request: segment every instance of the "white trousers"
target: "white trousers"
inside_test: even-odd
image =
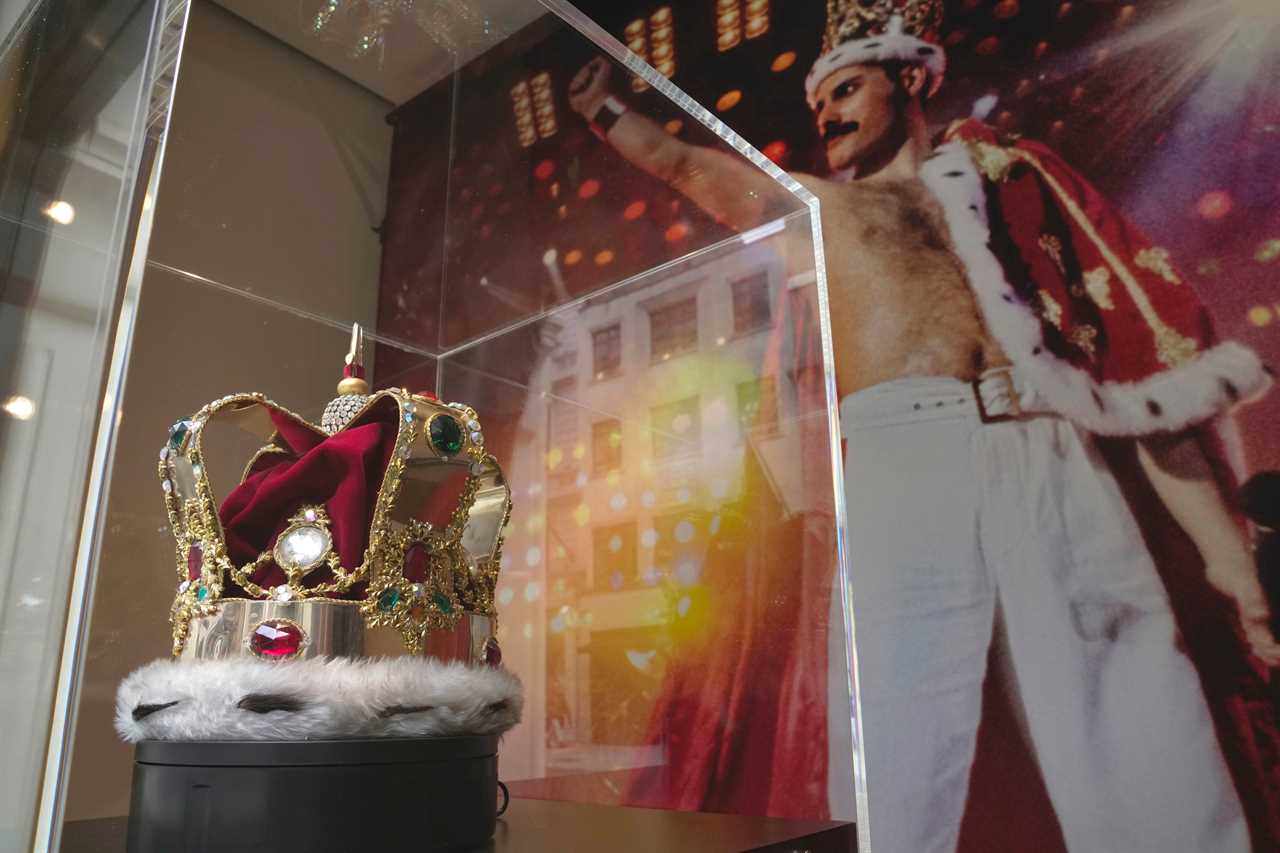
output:
[[[1019,710],[1070,851],[1081,853],[1247,851],[1248,832],[1193,665],[1179,648],[1168,598],[1117,484],[1087,436],[1062,418],[1044,416],[1004,423],[980,423],[971,385],[953,380],[928,378],[895,381],[854,394],[843,401],[850,558],[869,812],[868,832],[872,853],[926,853],[955,850],[970,777],[989,649],[994,641],[1007,648],[1013,704]],[[1034,391],[1019,389],[1024,405],[1035,406]]]

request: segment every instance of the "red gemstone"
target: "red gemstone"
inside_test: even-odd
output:
[[[501,665],[502,661],[502,653],[498,642],[495,638],[491,637],[486,640],[484,647],[484,661],[486,665],[493,667],[497,667]]]
[[[193,582],[200,579],[202,571],[203,559],[203,554],[202,547],[197,543],[190,546],[187,554],[188,578]]]
[[[427,546],[423,543],[419,542],[410,545],[405,551],[402,572],[404,578],[412,583],[420,583],[426,580],[429,566]]]
[[[292,623],[282,620],[269,620],[258,625],[250,639],[250,649],[256,655],[271,659],[283,659],[293,656],[301,650],[305,637],[301,629]]]

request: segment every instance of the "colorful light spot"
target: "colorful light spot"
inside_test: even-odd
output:
[[[534,170],[535,177],[539,180],[548,180],[555,171],[555,164],[553,160],[549,159],[545,159],[538,163]]]
[[[564,264],[567,266],[574,266],[581,262],[583,255],[582,251],[578,249],[571,249],[564,255]]]
[[[647,209],[647,205],[645,201],[641,200],[636,200],[627,205],[623,212],[623,219],[626,221],[634,221],[643,216]]]
[[[607,249],[599,252],[595,255],[594,261],[596,265],[601,267],[609,265],[614,259],[614,251]]]
[[[677,541],[681,543],[686,543],[692,540],[696,534],[696,527],[689,521],[685,520],[680,522],[675,528],[674,534]]]
[[[642,532],[640,538],[640,542],[644,547],[651,548],[658,542],[658,534],[656,530],[652,528],[649,528]]]
[[[771,63],[770,67],[773,72],[779,73],[788,69],[795,63],[797,56],[796,51],[786,51],[777,55]]]
[[[716,109],[723,112],[731,109],[741,101],[742,97],[742,92],[736,88],[725,92],[716,100]]]
[[[585,503],[577,505],[573,513],[573,518],[576,524],[580,527],[584,527],[590,522],[591,516],[591,512],[589,506]]]
[[[788,146],[786,142],[782,140],[776,140],[767,144],[762,150],[763,154],[775,163],[780,163],[785,157],[788,151]]]
[[[542,554],[541,549],[535,546],[536,547],[530,547],[526,552],[526,564],[531,567],[534,567],[540,564],[542,559]]]
[[[1231,195],[1224,190],[1213,190],[1202,195],[1196,204],[1196,211],[1200,217],[1208,221],[1217,221],[1221,220],[1231,213],[1234,205]]]
[[[585,180],[579,187],[577,193],[580,199],[590,199],[600,192],[601,184],[599,180],[593,178]]]
[[[536,582],[529,582],[526,586],[524,592],[524,597],[527,602],[532,602],[537,600],[541,593],[541,586]]]
[[[1280,238],[1275,238],[1265,241],[1259,245],[1254,255],[1255,262],[1263,263],[1271,263],[1280,258]]]
[[[685,124],[682,119],[671,119],[664,124],[664,128],[668,134],[673,135],[679,134]]]
[[[1248,319],[1251,324],[1257,327],[1263,327],[1269,325],[1274,318],[1272,310],[1266,306],[1254,306],[1248,310]]]
[[[676,222],[671,225],[665,230],[664,235],[665,239],[669,242],[676,242],[685,238],[689,232],[689,228],[687,224],[683,222]]]

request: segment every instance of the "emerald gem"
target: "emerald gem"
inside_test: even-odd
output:
[[[187,419],[180,419],[171,426],[169,434],[168,443],[169,448],[174,452],[181,452],[182,449],[191,431],[192,425],[192,421]]]
[[[438,415],[430,421],[430,442],[437,451],[443,454],[454,454],[461,450],[464,440],[464,433],[462,427],[456,419],[447,415]]]
[[[433,601],[437,608],[441,613],[448,614],[452,612],[453,608],[452,602],[447,596],[442,593],[437,591],[433,596]]]
[[[384,612],[394,609],[399,602],[401,597],[400,591],[395,588],[388,588],[379,595],[377,607]]]
[[[210,591],[208,587],[202,584],[203,585],[198,586],[196,592],[196,600],[202,602],[208,598]]]

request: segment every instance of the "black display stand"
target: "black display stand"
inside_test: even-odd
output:
[[[256,849],[276,853],[354,853],[358,851],[421,853],[472,848],[489,840],[494,834],[498,801],[497,736],[271,742],[142,742],[136,746],[127,853],[242,853]]]

